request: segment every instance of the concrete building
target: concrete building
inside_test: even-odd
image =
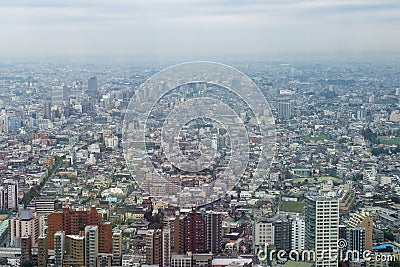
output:
[[[98,262],[99,244],[99,233],[98,226],[97,226],[90,225],[85,227],[85,266],[88,267],[97,267]]]
[[[52,86],[51,93],[52,106],[56,106],[60,107],[64,105],[68,100],[69,96],[68,92],[68,88],[65,86]]]
[[[273,221],[274,231],[274,243],[276,250],[280,250],[289,251],[291,250],[291,242],[292,224],[290,219],[288,218],[277,218],[279,219]]]
[[[365,249],[372,251],[373,241],[373,233],[374,229],[373,225],[373,221],[372,217],[370,217],[368,213],[364,212],[356,212],[358,213],[353,213],[351,214],[349,219],[346,221],[346,225],[351,228],[358,227],[363,227],[365,230]]]
[[[10,179],[7,179],[1,187],[0,185],[0,207],[1,211],[6,211],[10,210],[17,211],[18,207],[18,182]]]
[[[200,253],[204,253],[206,248],[206,236],[205,221],[202,214],[194,210],[193,210],[184,218],[183,222],[184,244],[184,252]]]
[[[116,230],[118,231],[114,231],[112,237],[113,248],[112,259],[112,265],[115,266],[120,266],[122,262],[122,231],[120,230]]]
[[[192,259],[191,255],[187,255],[175,254],[171,256],[171,267],[192,267]]]
[[[347,227],[346,232],[347,250],[350,251],[355,252],[350,254],[348,254],[349,258],[350,261],[354,261],[358,262],[363,256],[362,257],[364,250],[365,252],[365,228],[361,227],[356,227],[354,228],[348,228]],[[354,254],[358,251],[358,255]]]
[[[298,216],[292,220],[291,239],[291,249],[297,251],[303,251],[305,247],[305,242],[304,244],[305,238],[305,221],[303,217]]]
[[[337,249],[339,218],[339,203],[338,199],[324,196],[308,196],[306,200],[305,225],[305,249],[310,250],[315,252],[315,257],[314,262],[317,267],[337,267],[337,258],[338,254]],[[326,253],[327,250],[331,253]]]
[[[85,255],[85,238],[84,236],[76,235],[66,235],[65,253],[63,261],[63,265],[66,266],[82,266],[84,265]]]
[[[57,231],[54,235],[54,266],[57,267],[62,267],[63,265],[64,254],[65,248],[65,232],[63,231]]]
[[[170,266],[171,252],[171,233],[170,228],[167,226],[162,229],[151,229],[147,231],[146,236],[146,264],[151,265],[158,265],[163,267],[166,266]]]
[[[44,267],[47,265],[48,253],[47,243],[47,239],[46,235],[40,235],[37,242],[38,250],[38,254],[37,259],[38,257],[37,263],[38,261],[38,267]]]
[[[99,94],[98,91],[98,85],[97,78],[95,77],[90,77],[88,80],[88,82],[87,95],[92,98],[98,98]]]
[[[291,104],[288,102],[279,102],[278,107],[278,118],[282,120],[289,120],[291,117]]]
[[[272,245],[274,242],[274,231],[273,222],[270,220],[264,220],[262,221],[256,222],[254,226],[254,245],[257,247],[263,246],[267,244],[268,245]]]
[[[222,249],[222,217],[221,213],[213,212],[208,212],[205,217],[206,221],[206,251],[215,254],[219,253]]]
[[[14,215],[9,218],[10,232],[10,247],[19,247],[21,244],[21,238],[26,236],[31,237],[31,247],[35,246],[38,235],[37,222],[35,214],[31,210],[27,210],[23,209],[18,214]]]

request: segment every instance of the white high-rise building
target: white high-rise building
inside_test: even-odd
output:
[[[291,249],[297,251],[303,251],[305,247],[305,219],[299,216],[292,220],[292,225],[291,244]]]
[[[97,267],[98,253],[98,226],[86,226],[85,229],[85,266],[90,267]]]
[[[314,262],[316,267],[334,267],[338,266],[338,236],[339,228],[338,230],[339,222],[339,199],[323,196],[308,196],[306,202],[305,225],[305,249],[315,252]]]

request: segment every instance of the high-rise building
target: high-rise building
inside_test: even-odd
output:
[[[358,213],[353,213],[351,214],[349,219],[346,221],[346,225],[351,228],[359,227],[363,227],[365,230],[365,249],[372,251],[373,239],[373,219],[367,213],[363,212],[356,212]]]
[[[291,104],[288,102],[279,102],[278,105],[278,118],[282,120],[289,120],[291,117]]]
[[[365,250],[365,228],[361,227],[357,227],[353,228],[347,228],[346,231],[347,251],[351,251],[353,253],[349,253],[346,255],[350,258],[347,260],[354,261],[358,261],[363,258],[362,257],[363,254]],[[353,254],[358,251],[358,254]]]
[[[215,212],[208,212],[205,217],[206,221],[206,251],[209,252],[216,254],[222,251],[222,217],[221,213]]]
[[[53,196],[36,196],[31,203],[34,205],[35,210],[38,217],[43,215],[47,217],[49,215],[53,213],[55,209],[55,197]]]
[[[44,101],[43,104],[43,118],[46,119],[51,119],[51,101]]]
[[[152,229],[147,231],[146,236],[146,264],[151,265],[157,265],[161,266],[163,259],[163,254],[162,256],[163,249],[162,234],[162,230],[160,229],[154,230],[156,229]]]
[[[184,244],[183,239],[184,241],[183,224],[183,218],[178,215],[176,215],[176,217],[169,222],[170,234],[171,238],[170,239],[170,243],[171,251],[177,254],[182,254],[184,250]]]
[[[95,77],[91,77],[88,79],[88,83],[87,94],[88,96],[94,99],[98,98],[98,85],[97,78]]]
[[[20,117],[16,116],[9,116],[8,119],[8,131],[9,133],[13,133],[18,132],[21,126],[21,121]]]
[[[31,236],[28,236],[26,235],[21,237],[21,260],[22,262],[27,261],[31,261],[32,259],[32,245]]]
[[[65,232],[63,231],[57,231],[54,235],[54,266],[57,267],[62,267],[64,257],[65,245]]]
[[[52,86],[51,94],[52,106],[56,106],[61,107],[61,106],[65,105],[69,98],[68,88],[65,86]]]
[[[84,236],[76,235],[66,235],[65,253],[63,261],[63,265],[66,266],[82,266],[84,265],[85,255],[84,250],[85,252],[85,238]]]
[[[205,243],[206,237],[205,221],[202,214],[196,211],[197,210],[193,210],[183,219],[184,241],[184,253],[188,252],[197,253],[205,253]]]
[[[274,229],[272,220],[268,219],[264,219],[255,223],[254,228],[254,245],[257,247],[263,247],[266,245],[272,245],[274,242]]]
[[[85,227],[85,266],[88,267],[97,267],[98,253],[99,253],[98,246],[99,235],[98,226],[97,226],[90,225]]]
[[[278,250],[290,251],[291,249],[291,236],[292,224],[290,219],[286,218],[282,219],[280,218],[278,219],[273,221],[274,229],[274,241],[275,249]]]
[[[9,218],[10,232],[10,247],[19,247],[21,244],[21,239],[24,237],[31,237],[32,247],[35,246],[36,239],[37,235],[37,221],[34,213],[30,210],[24,210],[20,210],[18,214],[13,215]]]
[[[304,240],[305,242],[305,219],[299,216],[292,220],[291,239],[291,249],[295,251],[303,251],[305,247]]]
[[[189,252],[196,253],[204,253],[206,250],[206,242],[208,242],[210,249],[217,249],[220,244],[218,244],[219,236],[219,232],[222,227],[219,227],[219,221],[221,218],[217,215],[210,215],[208,222],[209,236],[208,234],[209,240],[207,241],[207,225],[206,215],[203,215],[194,209],[184,217],[177,215],[174,219],[169,222],[170,236],[170,243],[171,251],[175,253],[182,254]],[[216,240],[216,243],[212,244],[212,240]]]
[[[38,267],[43,267],[47,266],[48,253],[47,242],[47,236],[45,235],[40,235],[37,242],[38,248],[38,257],[37,263],[38,261]]]
[[[122,232],[121,230],[117,230],[112,233],[112,242],[113,246],[112,259],[112,265],[115,266],[120,266],[122,263]]]
[[[18,182],[13,180],[8,179],[10,180],[6,180],[2,186],[0,186],[0,205],[1,211],[10,211],[8,210],[17,211],[18,209]]]
[[[167,226],[168,227],[164,227],[162,233],[162,240],[163,246],[162,251],[163,249],[162,266],[164,267],[166,266],[170,266],[171,254],[171,232],[169,227]]]
[[[339,203],[338,199],[322,196],[308,196],[306,200],[305,219],[305,249],[315,252],[314,262],[316,267],[337,267],[338,252],[338,248],[337,244],[338,240],[339,214]]]
[[[99,253],[106,253],[111,254],[112,252],[112,242],[110,242],[112,239],[112,226],[111,222],[106,222],[102,223],[89,223],[89,225],[98,225],[99,237],[98,245]]]
[[[79,235],[81,231],[83,231],[87,225],[98,226],[98,233],[99,237],[98,249],[100,253],[112,253],[112,242],[110,242],[112,239],[112,227],[111,223],[107,222],[102,222],[101,214],[99,214],[94,206],[89,210],[77,211],[71,210],[67,207],[64,207],[62,211],[56,211],[48,216],[48,228],[47,232],[48,238],[48,246],[50,250],[54,248],[54,243],[52,242],[52,238],[55,232],[62,230],[68,235]]]

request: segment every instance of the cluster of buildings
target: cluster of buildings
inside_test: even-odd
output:
[[[135,175],[129,171],[122,149],[122,121],[132,95],[142,82],[162,66],[119,67],[98,65],[76,66],[54,64],[32,65],[1,65],[0,72],[0,264],[11,266],[166,266],[309,266],[386,266],[399,259],[400,227],[400,120],[398,114],[400,107],[400,78],[395,74],[398,66],[354,63],[350,64],[318,63],[274,64],[252,63],[237,66],[255,81],[269,101],[276,120],[276,148],[270,171],[259,188],[253,188],[245,183],[238,183],[232,189],[220,184],[212,190],[226,192],[225,196],[213,202],[196,208],[172,206],[156,198],[156,192],[144,193],[135,181]],[[189,142],[200,136],[212,137],[211,146],[222,152],[215,164],[219,165],[229,159],[230,141],[222,126],[208,121],[203,125],[195,124],[197,131],[186,127],[181,141],[190,155]],[[186,175],[185,186],[196,186],[196,177],[176,172],[153,146],[148,151],[154,163],[173,180]],[[167,101],[160,108],[170,109],[180,103]],[[202,174],[202,180],[213,179],[214,172]],[[371,251],[371,260],[360,256],[366,251]],[[148,141],[160,138],[156,132]],[[135,155],[139,161],[144,155]]]

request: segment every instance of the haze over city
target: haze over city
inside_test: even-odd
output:
[[[126,56],[145,58],[181,58],[201,59],[214,57],[239,58],[263,56],[267,59],[285,58],[293,54],[302,59],[329,55],[334,57],[342,54],[350,56],[391,52],[390,57],[400,49],[400,2],[394,1],[363,0],[359,1],[300,0],[246,1],[241,0],[225,1],[196,0],[192,1],[175,0],[129,1],[125,0],[109,1],[24,1],[1,1],[0,6],[0,34],[2,41],[0,45],[0,54],[4,57],[49,57],[80,58],[85,57],[116,58]]]
[[[0,267],[400,267],[400,1],[356,0],[253,0],[113,0],[48,0],[30,1],[0,1]]]

